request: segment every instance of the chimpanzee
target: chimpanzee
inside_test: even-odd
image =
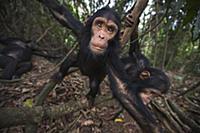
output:
[[[127,74],[129,75],[131,79],[130,79],[132,83],[137,83],[145,86],[141,86],[141,88],[138,88],[138,91],[144,103],[147,104],[152,97],[158,95],[162,94],[167,92],[170,86],[170,83],[168,78],[164,72],[163,71],[156,68],[152,68],[149,61],[146,56],[142,54],[139,47],[139,43],[137,39],[138,39],[137,31],[138,30],[134,31],[131,37],[131,41],[129,51],[129,55],[130,56],[121,58],[121,62],[122,61],[124,65],[124,69],[125,69]]]
[[[4,79],[9,80],[14,78],[18,78],[24,73],[31,70],[32,66],[31,60],[32,54],[32,50],[31,45],[32,47],[33,43],[32,41],[25,41],[18,38],[5,38],[1,37],[0,39],[0,43],[4,45],[6,45],[0,52],[0,68],[3,68],[3,71],[1,76],[0,77],[2,79]]]
[[[40,49],[36,42],[37,41],[31,40],[27,41],[23,40],[24,39],[10,37],[10,38],[0,36],[0,44],[4,45],[3,49],[0,50],[0,68],[3,68],[3,72],[1,76],[0,75],[0,79],[4,79],[8,80],[18,78],[20,78],[22,74],[31,70],[32,66],[32,64],[31,59],[33,54],[47,58],[60,58],[60,56],[53,56],[49,54],[45,53],[48,52],[41,49]]]
[[[107,72],[106,63],[107,59],[111,53],[115,53],[117,49],[120,46],[119,43],[120,19],[114,10],[108,7],[105,7],[97,11],[94,15],[90,17],[84,25],[78,21],[74,18],[72,16],[66,7],[59,5],[56,1],[50,0],[43,0],[42,3],[46,5],[50,10],[53,14],[56,19],[63,25],[71,28],[74,33],[78,36],[78,40],[80,45],[80,48],[77,57],[72,57],[68,60],[64,61],[60,68],[59,72],[53,75],[53,79],[58,81],[62,81],[62,80],[67,73],[69,68],[78,66],[83,74],[88,76],[90,80],[90,87],[91,89],[87,96],[92,106],[94,99],[99,89],[99,85],[105,77]]]
[[[124,64],[125,69],[129,76],[130,74],[131,76],[131,81],[134,82],[142,82],[139,84],[144,84],[144,83],[149,87],[145,88],[142,88],[138,91],[141,91],[140,94],[143,98],[142,97],[143,101],[149,101],[148,96],[152,97],[151,96],[151,94],[156,94],[158,95],[162,93],[166,93],[168,90],[170,86],[170,82],[169,79],[165,73],[161,70],[154,68],[153,69],[150,65],[150,63],[146,56],[141,53],[140,47],[138,39],[138,29],[139,19],[136,27],[134,31],[132,32],[130,41],[129,56],[121,59]],[[130,14],[128,14],[125,21],[125,24],[127,27],[131,27],[133,23],[132,20],[132,15]],[[143,93],[143,92],[147,92],[148,93]]]
[[[59,71],[52,76],[52,80],[56,82],[62,81],[67,73],[69,68],[73,66],[78,66],[83,74],[88,76],[90,80],[90,90],[87,96],[90,105],[93,105],[95,97],[99,89],[99,85],[107,74],[108,74],[111,87],[114,96],[131,115],[134,116],[135,107],[138,112],[142,115],[143,119],[147,119],[150,123],[155,123],[155,120],[150,112],[146,108],[143,102],[139,96],[139,92],[138,89],[142,88],[149,87],[149,83],[139,82],[131,82],[129,77],[124,68],[124,65],[118,56],[118,51],[120,46],[119,42],[120,22],[120,18],[114,10],[108,7],[104,7],[93,14],[87,21],[85,25],[82,24],[72,16],[65,6],[59,5],[57,1],[53,0],[38,0],[48,7],[55,18],[63,25],[71,28],[73,32],[77,35],[80,46],[79,51],[77,57],[72,57],[64,61],[59,70]]]
[[[139,108],[140,111],[147,111],[142,113],[143,115],[146,114],[149,118],[150,122],[154,122],[154,121],[150,112],[145,109],[140,109],[142,108],[146,108],[146,104],[150,102],[151,98],[162,94],[167,92],[170,86],[170,83],[168,78],[163,71],[160,70],[155,68],[150,67],[150,63],[148,59],[141,53],[138,40],[138,32],[137,27],[132,34],[131,36],[129,52],[129,56],[121,58],[121,62],[122,61],[124,65],[123,66],[129,76],[129,79],[131,82],[132,89],[131,87],[127,89],[127,85],[123,83],[123,78],[119,79],[116,75],[109,75],[109,78],[111,78],[111,81],[115,81],[116,82],[111,82],[111,88],[117,88],[117,90],[121,90],[121,94],[117,94],[122,96],[121,97],[122,101],[121,99],[122,104],[131,115],[136,119],[138,123],[142,124],[145,122],[141,120],[140,116],[134,116],[138,114],[134,112],[134,107]],[[127,18],[126,22],[127,21],[132,19],[131,18]],[[112,73],[117,73],[113,70],[112,69]],[[139,106],[133,106],[137,104],[141,105]],[[147,126],[147,131],[149,130]]]
[[[124,108],[135,118],[136,118],[135,114],[136,114],[133,108],[135,108],[140,111],[140,113],[150,120],[150,122],[154,123],[155,121],[152,114],[149,112],[145,105],[154,97],[163,94],[161,93],[166,93],[170,86],[170,83],[168,78],[163,71],[160,70],[155,68],[150,67],[150,63],[148,59],[141,53],[139,46],[138,41],[134,41],[137,39],[137,35],[133,34],[131,37],[131,42],[129,51],[129,55],[130,56],[121,58],[123,65],[121,63],[121,66],[115,67],[115,62],[109,59],[109,63],[112,63],[109,68],[109,73],[108,75],[110,80],[111,85],[110,86],[115,96],[121,103]],[[120,69],[118,68],[122,67],[125,69],[125,73],[129,76],[124,75],[122,76],[123,73],[119,73]],[[141,122],[139,118],[137,122]],[[120,62],[116,63],[120,65]]]

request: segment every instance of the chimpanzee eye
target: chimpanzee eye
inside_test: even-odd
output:
[[[103,24],[99,23],[96,25],[100,28],[103,26],[101,25]]]
[[[99,21],[98,22],[97,20],[96,25],[98,28],[102,28],[103,24],[103,22]]]
[[[109,33],[113,33],[115,30],[116,29],[112,26],[109,26],[107,29]]]

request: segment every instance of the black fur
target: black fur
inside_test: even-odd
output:
[[[32,47],[31,49],[32,42],[30,41],[25,41],[18,38],[2,38],[1,36],[0,41],[0,43],[4,45],[7,45],[1,50],[0,55],[0,67],[3,68],[3,73],[2,71],[1,79],[5,79],[9,80],[14,78],[18,78],[24,73],[31,70],[32,66],[31,60],[32,56]]]
[[[120,23],[120,19],[118,15],[112,9],[108,7],[105,7],[99,10],[90,17],[81,31],[82,31],[82,33],[79,39],[80,48],[77,57],[72,57],[64,62],[61,66],[59,72],[55,74],[54,74],[52,78],[57,81],[61,81],[67,73],[67,72],[70,67],[77,66],[79,67],[82,74],[88,76],[90,80],[90,91],[87,96],[88,99],[90,103],[90,105],[93,105],[96,94],[99,92],[99,86],[102,81],[105,77],[107,73],[106,63],[108,58],[110,58],[110,55],[117,52],[119,47],[120,47],[119,40]],[[91,52],[89,48],[89,44],[91,39],[92,33],[91,31],[92,23],[96,17],[100,17],[104,17],[115,22],[116,23],[118,27],[118,31],[114,38],[110,40],[109,41],[108,47],[104,54],[97,55]]]
[[[57,82],[62,80],[67,74],[69,68],[74,66],[78,66],[83,74],[88,76],[90,80],[90,90],[87,96],[90,105],[93,105],[94,101],[96,95],[99,90],[99,86],[103,79],[108,74],[109,79],[111,88],[114,96],[122,105],[134,118],[138,118],[138,116],[133,116],[135,115],[134,111],[139,112],[139,119],[136,119],[142,123],[141,120],[145,119],[149,121],[149,124],[156,122],[153,116],[147,109],[139,96],[139,89],[150,86],[152,82],[146,83],[142,81],[133,82],[129,73],[124,66],[127,64],[123,64],[122,60],[119,59],[118,53],[120,45],[119,41],[120,23],[120,19],[116,12],[109,8],[110,7],[105,7],[101,9],[96,12],[89,18],[84,26],[78,22],[73,18],[71,22],[67,19],[72,16],[66,15],[70,13],[63,5],[56,4],[55,0],[43,0],[42,3],[48,7],[52,11],[55,18],[63,25],[67,27],[72,29],[73,32],[77,35],[80,46],[79,50],[78,55],[72,56],[68,59],[64,61],[60,68],[59,72],[55,73],[52,78],[52,80]],[[107,49],[105,53],[100,55],[95,55],[97,54],[92,53],[88,46],[91,39],[92,33],[91,31],[92,23],[96,17],[100,17],[98,16],[104,17],[113,21],[117,24],[119,30],[113,39],[108,42],[109,44]],[[137,73],[139,72],[139,69],[143,70],[147,65],[148,67],[150,62],[139,59],[143,56],[138,53],[130,53],[130,58],[132,65],[136,65],[137,69],[133,77],[137,77]],[[60,19],[63,14],[65,19]],[[55,4],[46,4],[49,2]],[[76,28],[77,23],[80,25]],[[131,52],[135,49],[131,48]],[[75,33],[80,33],[78,35]],[[135,69],[135,67],[132,68]]]

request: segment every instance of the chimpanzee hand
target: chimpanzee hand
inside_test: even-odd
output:
[[[128,27],[132,27],[132,26],[134,23],[132,19],[132,15],[130,14],[129,13],[126,17],[125,22],[125,26]]]

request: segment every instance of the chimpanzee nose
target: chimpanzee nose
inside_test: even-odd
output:
[[[103,35],[99,35],[99,38],[104,39],[105,37]]]

